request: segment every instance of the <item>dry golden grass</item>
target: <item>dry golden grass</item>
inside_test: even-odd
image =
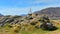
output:
[[[51,20],[56,27],[58,27],[58,29],[54,31],[46,31],[39,29],[35,29],[35,26],[39,26],[40,26],[40,22],[37,22],[36,25],[34,26],[28,23],[25,23],[21,25],[15,24],[16,25],[11,25],[14,27],[10,28],[7,26],[3,27],[5,28],[0,28],[0,34],[60,34],[60,20]]]
[[[57,31],[53,31],[46,34],[60,34],[60,31],[59,30],[55,30]]]
[[[52,20],[53,24],[56,25],[60,25],[60,20]]]

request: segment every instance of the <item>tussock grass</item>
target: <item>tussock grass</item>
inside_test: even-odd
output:
[[[36,25],[34,26],[28,23],[26,23],[22,25],[17,24],[13,25],[12,25],[11,29],[9,26],[11,25],[7,24],[3,27],[0,27],[0,34],[55,34],[56,31],[58,34],[60,34],[59,31],[60,33],[60,23],[59,22],[60,22],[59,20],[52,20],[55,25],[58,29],[54,31],[46,31],[39,28],[38,29],[34,27],[36,26],[39,26],[40,24],[40,22],[36,23]],[[59,25],[57,24],[59,23]]]

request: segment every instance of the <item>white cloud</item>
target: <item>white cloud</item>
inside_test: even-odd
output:
[[[26,7],[22,7],[20,8],[16,6],[17,5],[21,4],[21,2],[17,2],[16,4],[15,7],[10,7],[12,8],[8,7],[4,8],[5,7],[1,8],[0,9],[0,13],[4,14],[5,15],[18,15],[23,14],[27,14],[29,10],[29,8],[32,8],[33,13],[35,11],[36,11],[40,10],[44,8],[51,7],[55,7],[59,6],[60,8],[60,4],[55,5],[57,4],[53,5],[55,4],[51,5],[45,5],[47,6],[43,5],[45,6],[39,6],[41,5],[35,6],[34,4],[45,3],[54,3],[56,1],[57,3],[57,0],[36,0],[34,1],[30,2],[32,1],[28,2],[30,1],[26,1],[27,3],[32,5],[33,4],[33,6]]]
[[[16,15],[27,14],[29,12],[30,8],[32,8],[32,12],[38,11],[45,8],[50,7],[57,7],[57,5],[54,6],[52,5],[48,6],[35,6],[22,8],[15,8],[17,7],[13,8],[15,7],[7,8],[0,8],[0,13],[2,13],[4,15]],[[60,8],[60,5],[59,6]]]
[[[59,3],[60,0],[36,0],[30,3],[33,4],[38,4],[42,3],[43,4],[47,4],[48,5],[49,4],[54,5],[55,4],[59,4],[60,2]]]
[[[28,10],[27,8],[3,8],[0,10],[0,14],[1,13],[5,15],[15,15],[26,14],[24,13],[29,11]],[[28,11],[26,11],[26,10],[27,10]]]

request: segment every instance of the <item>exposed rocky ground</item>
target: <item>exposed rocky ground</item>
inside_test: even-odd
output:
[[[3,26],[7,23],[13,24],[20,23],[29,23],[34,22],[38,22],[40,18],[40,16],[36,15],[38,16],[34,15],[29,15],[25,16],[1,16],[0,19],[0,26]]]

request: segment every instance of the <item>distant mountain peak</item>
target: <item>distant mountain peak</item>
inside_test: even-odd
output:
[[[4,16],[1,14],[0,12],[0,16]]]

